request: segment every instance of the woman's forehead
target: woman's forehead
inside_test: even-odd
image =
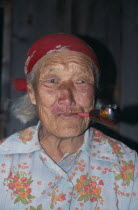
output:
[[[92,65],[91,58],[90,60],[87,56],[77,52],[68,50],[62,50],[59,52],[53,52],[43,57],[40,62],[39,69],[40,71],[47,70],[52,71],[56,69],[69,68],[69,67],[78,68],[83,67],[83,69],[88,69],[92,70],[93,66]]]
[[[62,51],[57,51],[50,53],[43,57],[43,59],[41,59],[41,62],[42,66],[53,65],[55,65],[57,63],[61,64],[76,63],[80,64],[80,63],[84,65],[91,65],[91,63],[92,63],[90,58],[87,58],[89,57],[81,53],[73,51],[67,50],[60,50]]]
[[[92,70],[86,66],[83,66],[79,64],[73,63],[68,63],[64,64],[66,63],[60,64],[62,63],[58,63],[53,65],[48,65],[44,67],[40,70],[40,74],[42,78],[43,77],[46,75],[58,74],[58,75],[62,74],[63,75],[71,75],[71,74],[75,76],[78,75],[85,75],[83,74],[87,75],[92,76],[93,74]]]

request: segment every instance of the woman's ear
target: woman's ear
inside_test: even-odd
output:
[[[34,90],[32,86],[28,81],[27,83],[27,87],[28,95],[30,99],[32,104],[36,105],[36,99]]]

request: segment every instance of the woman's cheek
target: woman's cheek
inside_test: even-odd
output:
[[[38,103],[46,107],[48,107],[52,105],[56,99],[55,100],[56,93],[52,91],[53,92],[49,91],[48,91],[44,89],[43,89],[39,91],[38,96]]]
[[[94,105],[93,104],[94,98],[95,98],[94,94],[94,90],[91,88],[89,88],[85,90],[79,90],[77,95],[79,95],[77,97],[80,105],[84,107],[84,108],[87,107]]]

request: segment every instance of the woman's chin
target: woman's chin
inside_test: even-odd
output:
[[[46,131],[52,135],[57,137],[60,138],[71,138],[79,136],[84,133],[87,128],[89,124],[89,120],[87,118],[87,120],[82,118],[74,119],[74,120],[72,119],[64,120],[60,118],[60,121],[58,117],[58,120],[56,119],[48,123],[44,121],[43,120],[43,125]]]
[[[85,132],[86,128],[82,128],[84,129],[80,128],[76,129],[78,128],[66,128],[61,130],[55,130],[57,131],[52,133],[56,136],[56,137],[64,139],[65,137],[65,139],[69,138],[73,138],[79,136]]]

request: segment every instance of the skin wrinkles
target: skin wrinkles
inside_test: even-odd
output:
[[[72,113],[83,112],[88,112],[92,110],[94,105],[94,79],[91,67],[88,61],[89,61],[88,57],[80,53],[68,50],[64,50],[59,52],[53,53],[47,56],[42,60],[38,71],[36,71],[35,78],[34,87],[33,89],[29,83],[28,88],[30,98],[33,104],[36,104],[39,118],[42,123],[42,126],[39,133],[40,135],[40,142],[42,146],[49,156],[54,160],[58,162],[66,152],[70,152],[78,148],[82,145],[83,141],[83,133],[87,128],[90,121],[89,117],[81,117],[72,115]]]

